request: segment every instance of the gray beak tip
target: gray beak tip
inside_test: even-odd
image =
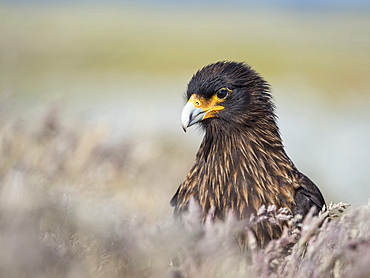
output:
[[[187,128],[202,120],[204,116],[204,112],[202,108],[198,107],[196,107],[190,102],[188,102],[184,107],[181,116],[181,121],[183,130],[186,132]]]

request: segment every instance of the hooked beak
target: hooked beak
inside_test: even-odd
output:
[[[208,118],[217,117],[217,114],[214,112],[224,109],[224,106],[219,105],[219,100],[215,97],[211,99],[205,99],[195,94],[193,94],[189,99],[187,103],[184,107],[182,111],[181,117],[181,121],[182,127],[185,132],[187,128],[203,120]]]
[[[205,111],[200,107],[195,107],[193,103],[189,101],[184,107],[182,111],[181,117],[181,121],[182,127],[185,133],[187,128],[202,120],[206,111]]]

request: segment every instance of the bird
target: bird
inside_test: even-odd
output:
[[[181,114],[181,122],[184,132],[191,126],[196,125],[205,133],[196,156],[195,161],[185,179],[178,188],[170,203],[174,208],[175,218],[179,218],[187,210],[192,199],[201,209],[201,219],[204,223],[209,213],[215,221],[224,220],[230,213],[239,220],[246,220],[258,213],[259,208],[273,206],[277,209],[283,208],[292,216],[300,215],[303,219],[313,206],[317,212],[323,209],[325,202],[324,198],[318,187],[306,176],[298,170],[286,153],[277,123],[274,103],[270,86],[261,75],[245,62],[227,61],[219,61],[205,66],[194,74],[188,84],[185,95],[186,103]],[[260,247],[264,247],[270,240],[280,238],[284,226],[267,222],[256,226],[253,230],[256,239]]]

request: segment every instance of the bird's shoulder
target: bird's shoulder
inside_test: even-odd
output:
[[[180,187],[179,187],[174,195],[171,200],[170,203],[172,207],[176,207],[178,202],[178,197],[180,189]]]
[[[296,189],[295,198],[294,196],[295,206],[293,212],[294,215],[299,214],[305,216],[313,206],[319,211],[322,209],[325,204],[325,201],[320,191],[316,185],[305,175],[299,172],[295,172],[300,186]]]

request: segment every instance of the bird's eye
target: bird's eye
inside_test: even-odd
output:
[[[218,90],[216,96],[217,94],[217,98],[221,99],[225,99],[229,94],[229,92],[230,90],[226,88],[222,88]]]

